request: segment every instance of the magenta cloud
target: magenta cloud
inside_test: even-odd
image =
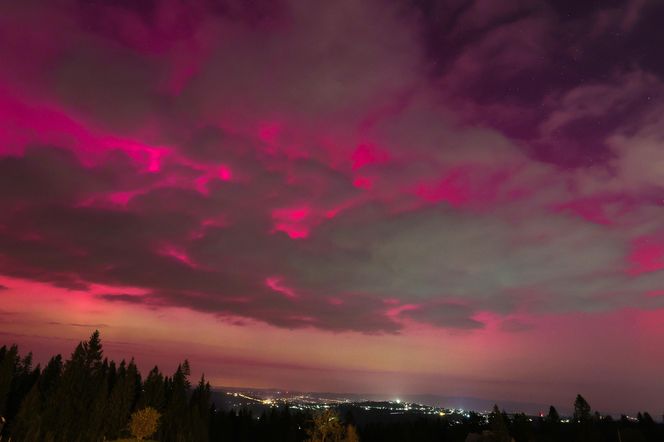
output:
[[[396,333],[408,323],[463,330],[483,328],[482,311],[507,318],[504,329],[517,333],[530,327],[509,315],[607,311],[623,308],[663,308],[664,236],[663,66],[630,51],[651,30],[650,17],[663,12],[656,2],[629,1],[624,10],[599,5],[572,17],[553,2],[463,2],[307,1],[79,2],[7,2],[0,6],[0,267],[2,274],[79,290],[99,283],[119,290],[98,296],[99,301],[189,308],[232,320],[248,319],[288,328],[313,327],[327,330]],[[620,61],[607,58],[606,35],[625,34]],[[124,294],[122,287],[140,288],[144,295]]]

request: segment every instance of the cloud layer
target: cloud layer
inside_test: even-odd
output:
[[[179,306],[216,315],[230,321],[256,320],[280,327],[395,334],[411,323],[465,331],[484,327],[486,314],[497,315],[513,333],[527,328],[515,316],[613,311],[627,306],[647,310],[661,309],[664,265],[664,163],[662,107],[664,66],[631,49],[651,33],[651,21],[664,13],[658,2],[635,1],[569,13],[556,2],[432,2],[341,1],[319,4],[299,0],[272,2],[170,1],[135,4],[119,1],[86,3],[65,0],[48,3],[27,1],[1,4],[0,89],[0,269],[4,275],[82,291],[96,284],[119,289],[96,297],[101,302],[144,304],[154,308]],[[603,57],[614,42],[621,57]]]

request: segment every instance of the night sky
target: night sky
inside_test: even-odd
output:
[[[0,1],[0,337],[3,343],[17,342],[41,361],[55,352],[70,353],[73,344],[99,327],[109,357],[135,357],[144,372],[157,362],[167,372],[188,356],[195,373],[205,372],[213,384],[381,394],[434,393],[568,405],[581,392],[595,408],[606,411],[649,409],[657,415],[664,409],[664,128],[664,2],[656,1],[334,0],[164,0]]]

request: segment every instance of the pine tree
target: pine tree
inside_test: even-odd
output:
[[[190,383],[188,379],[190,372],[189,364],[186,360],[184,363],[179,365],[172,378],[165,381],[166,389],[166,409],[163,418],[163,423],[160,429],[160,440],[168,442],[185,442],[191,440],[190,422],[188,410],[188,402],[187,398],[190,387]]]
[[[576,398],[574,404],[574,412],[573,416],[575,424],[576,438],[579,441],[584,441],[591,440],[593,433],[593,424],[591,414],[591,408],[588,402],[579,394]]]
[[[164,412],[165,402],[165,388],[164,377],[159,370],[157,366],[155,366],[148,375],[143,384],[142,393],[139,399],[138,408],[140,409],[148,407],[151,407],[160,412]]]
[[[59,381],[63,367],[61,354],[51,358],[45,368],[41,371],[37,380],[27,396],[22,402],[16,417],[14,429],[12,431],[13,439],[29,442],[41,440],[40,434],[42,433],[43,425],[43,415],[45,408]]]
[[[42,398],[40,392],[39,385],[36,384],[23,401],[20,409],[17,415],[14,427],[11,432],[13,437],[17,440],[27,441],[36,441],[39,437],[41,426],[41,409],[43,405]]]
[[[19,363],[18,348],[15,344],[8,349],[3,346],[2,349],[2,358],[0,361],[0,416],[5,416],[6,414],[12,383],[17,367]]]
[[[206,381],[204,376],[202,376],[197,386],[193,392],[190,401],[190,413],[191,417],[192,441],[201,442],[206,442],[209,438],[209,427],[210,391],[210,385]]]
[[[116,439],[120,436],[121,432],[127,428],[130,416],[136,402],[140,385],[140,379],[136,365],[132,359],[128,365],[123,359],[118,369],[116,380],[112,388],[107,407],[106,424],[104,428],[104,435],[110,439]]]
[[[21,359],[17,352],[14,362],[12,378],[5,406],[4,416],[8,422],[4,429],[5,434],[10,434],[15,423],[15,419],[20,407],[21,403],[33,387],[40,375],[40,367],[32,369],[32,354],[29,353]]]
[[[497,404],[495,404],[492,412],[489,417],[489,423],[491,431],[494,437],[497,442],[510,442],[511,438],[509,434],[508,427],[508,423],[504,412],[501,412]]]
[[[106,359],[105,359],[102,365],[102,376],[103,380],[100,382],[98,390],[90,410],[88,426],[88,433],[86,438],[90,440],[96,440],[104,434],[106,422],[108,414],[108,408],[110,385],[110,380],[109,376],[110,370],[110,365]]]
[[[75,441],[83,435],[90,434],[91,430],[89,425],[90,421],[80,417],[87,415],[92,407],[104,379],[102,355],[103,353],[98,331],[95,331],[88,341],[79,343],[69,360],[65,362],[62,376],[57,388],[48,404],[44,414],[44,424],[47,429],[46,438],[51,438],[56,442],[63,441]]]
[[[576,422],[585,422],[590,420],[591,416],[591,408],[587,401],[579,394],[578,394],[574,403],[574,413],[573,417]]]

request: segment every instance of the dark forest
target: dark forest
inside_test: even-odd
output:
[[[33,365],[32,354],[20,355],[17,345],[0,347],[0,414],[3,418],[2,440],[33,442],[81,442],[149,439],[167,442],[236,441],[240,442],[261,441],[299,442],[304,441],[517,441],[664,441],[664,425],[657,423],[648,412],[639,413],[636,420],[623,416],[619,419],[593,412],[587,401],[580,394],[574,402],[574,413],[569,422],[564,422],[553,405],[547,415],[534,418],[521,414],[508,415],[496,405],[487,422],[475,412],[461,422],[453,422],[442,417],[423,417],[406,421],[392,421],[388,418],[357,422],[352,405],[331,409],[317,414],[278,406],[257,416],[247,409],[218,409],[213,402],[211,388],[204,376],[192,384],[188,360],[180,363],[172,375],[164,375],[157,366],[142,376],[133,360],[117,362],[105,359],[99,332],[94,332],[88,340],[79,343],[66,361],[61,355],[53,356],[45,366]],[[145,410],[151,410],[155,416],[145,418]]]

